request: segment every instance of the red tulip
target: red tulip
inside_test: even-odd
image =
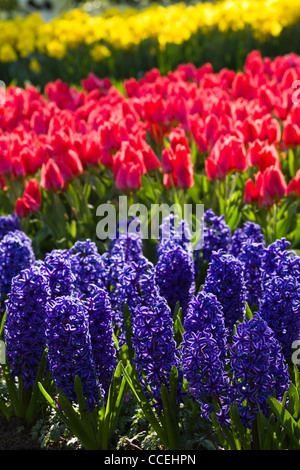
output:
[[[253,166],[257,166],[262,173],[265,169],[271,166],[277,165],[280,166],[280,162],[277,150],[274,145],[269,145],[266,143],[259,140],[255,140],[254,142],[249,145],[248,156],[249,154],[249,163]]]
[[[113,162],[113,172],[116,183],[117,188],[120,190],[135,190],[139,188],[141,184],[141,177],[147,171],[142,152],[141,150],[137,150],[127,141],[123,142],[119,151],[115,154]]]
[[[135,191],[139,189],[141,185],[141,177],[143,173],[139,164],[134,164],[127,162],[121,166],[116,176],[116,186],[119,191]]]
[[[205,163],[206,173],[209,179],[223,179],[226,175],[232,171],[245,171],[248,165],[247,154],[242,140],[237,138],[234,136],[225,136],[218,139],[212,149],[212,150]]]
[[[173,150],[170,148],[164,148],[162,152],[162,169],[163,173],[172,173],[174,170],[174,162],[175,156]]]
[[[39,210],[41,203],[41,194],[40,190],[39,185],[36,179],[31,179],[30,181],[26,182],[25,186],[25,190],[23,196],[23,200],[26,206],[29,208],[30,212],[35,212]]]
[[[100,89],[101,91],[105,91],[109,89],[111,85],[111,81],[107,78],[101,79],[92,73],[89,73],[88,77],[85,79],[81,80],[81,83],[85,89],[89,92],[90,92],[96,89]]]
[[[18,218],[22,218],[26,217],[29,213],[30,212],[28,206],[27,206],[22,198],[18,198],[16,202],[15,209],[15,214],[16,214]]]
[[[290,182],[287,189],[287,194],[292,194],[292,193],[296,194],[296,196],[300,197],[300,170],[298,170],[296,174],[292,180]]]
[[[187,150],[184,145],[177,145],[175,152],[174,167],[174,173],[176,180],[176,186],[182,189],[186,189],[194,185],[194,181],[193,164],[191,158],[191,154]]]
[[[51,190],[58,191],[62,190],[65,186],[65,182],[58,166],[53,159],[49,159],[47,163],[42,165],[41,174],[41,186],[45,189],[49,191]]]
[[[293,146],[298,146],[300,143],[300,126],[289,121],[284,122],[283,131],[283,141],[288,147]]]
[[[280,169],[276,166],[272,166],[267,168],[263,173],[259,172],[256,176],[256,184],[259,196],[258,197],[258,201],[260,206],[267,206],[272,205],[275,201],[280,199],[287,194],[287,186],[283,175]]]
[[[40,190],[39,185],[36,179],[32,179],[25,183],[25,189],[22,198],[18,198],[16,202],[15,211],[16,215],[20,218],[26,217],[30,212],[36,212],[39,210],[41,203],[41,194]]]
[[[0,136],[0,175],[4,175],[10,173],[12,169],[12,165],[11,156],[9,148],[9,142],[8,138]]]
[[[249,204],[253,203],[258,201],[258,192],[256,187],[254,183],[251,179],[248,179],[245,184],[244,197],[244,203]]]

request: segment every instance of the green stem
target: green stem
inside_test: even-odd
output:
[[[277,219],[278,207],[276,202],[273,206],[273,240],[271,241],[275,241],[277,238]]]

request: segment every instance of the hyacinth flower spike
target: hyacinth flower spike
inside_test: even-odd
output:
[[[151,305],[145,306],[141,305],[136,307],[132,323],[132,346],[134,351],[133,366],[127,367],[127,371],[123,368],[124,375],[146,418],[153,427],[166,449],[180,449],[181,438],[178,423],[178,407],[182,397],[182,374],[180,366],[179,352],[174,338],[173,323],[169,307],[165,299],[158,296]]]
[[[48,351],[49,366],[58,395],[54,398],[40,382],[40,390],[59,417],[79,439],[86,450],[103,450],[108,449],[118,418],[124,398],[126,389],[126,382],[122,374],[121,363],[117,365],[115,370],[111,367],[106,368],[106,364],[101,368],[101,352],[96,342],[99,332],[103,326],[97,317],[102,309],[102,321],[109,321],[110,314],[106,296],[99,287],[93,286],[88,301],[77,295],[56,297],[48,302],[46,310],[46,340]],[[114,360],[114,356],[107,351],[109,357]],[[104,386],[98,381],[101,376]],[[108,311],[104,314],[105,307]]]
[[[244,265],[240,260],[222,250],[220,250],[212,253],[211,260],[205,281],[202,289],[204,293],[211,293],[215,295],[222,306],[225,321],[225,325],[231,333],[235,323],[244,317],[246,309],[246,289],[244,277]]]
[[[47,302],[50,298],[50,292],[44,275],[38,266],[34,265],[24,270],[13,279],[11,289],[6,302],[6,316],[4,326],[4,336],[6,347],[7,364],[3,366],[4,375],[10,398],[12,409],[8,412],[24,419],[26,425],[30,425],[38,416],[39,412],[45,409],[45,403],[41,403],[38,387],[39,381],[50,386],[47,362],[45,330],[46,326],[46,316],[45,311]],[[6,405],[2,406],[0,401],[0,406],[6,417],[9,409]]]

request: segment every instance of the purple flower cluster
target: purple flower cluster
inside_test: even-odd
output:
[[[95,363],[95,372],[106,394],[107,394],[116,365],[116,351],[113,339],[113,317],[110,299],[108,293],[103,289],[95,285],[90,285],[84,300],[87,306],[88,319],[93,358]]]
[[[79,297],[64,295],[56,298],[47,303],[46,312],[46,329],[45,333],[48,351],[48,355],[49,367],[57,388],[63,390],[69,399],[76,402],[77,399],[74,387],[74,380],[77,375],[82,382],[83,394],[86,400],[87,410],[91,410],[104,400],[104,391],[96,375],[96,366],[93,358],[91,337],[89,329],[89,322],[87,305]]]
[[[197,296],[190,302],[187,314],[184,323],[184,331],[180,349],[181,355],[181,361],[183,373],[188,383],[190,393],[202,406],[202,414],[208,418],[212,410],[212,399],[216,400],[222,407],[221,412],[219,416],[220,422],[225,422],[228,408],[229,378],[225,369],[227,361],[227,334],[222,307],[214,294],[199,292]]]
[[[132,316],[135,314],[135,309],[138,305],[149,306],[157,296],[158,292],[154,277],[154,266],[146,257],[141,256],[138,262],[133,262],[124,265],[124,267],[119,274],[119,300],[121,309],[122,311],[126,302]]]
[[[242,243],[238,259],[241,261],[244,267],[243,271],[246,291],[246,300],[250,308],[255,308],[256,310],[261,298],[263,290],[262,281],[262,261],[264,253],[264,243],[258,242],[253,242],[250,238],[248,240]]]
[[[297,277],[298,280],[300,280],[300,257],[293,251],[289,249],[290,243],[284,238],[277,240],[265,248],[262,260],[262,282],[267,281],[271,276],[276,275],[282,277],[286,275],[291,275]]]
[[[259,313],[269,326],[274,332],[275,336],[282,346],[284,355],[287,360],[292,356],[292,343],[300,338],[300,281],[295,277],[290,275],[286,275],[282,277],[274,275],[265,282],[263,294],[259,306]]]
[[[233,327],[237,321],[243,318],[245,312],[246,290],[244,278],[244,267],[242,262],[238,259],[220,249],[218,252],[214,252],[211,257],[211,260],[203,288],[204,293],[211,293],[215,295],[222,306],[226,327],[231,332]]]
[[[181,345],[181,357],[183,374],[189,386],[189,390],[191,394],[202,406],[202,415],[209,419],[209,415],[213,410],[212,399],[221,405],[221,412],[218,417],[222,423],[226,422],[226,414],[228,413],[229,397],[229,378],[225,368],[224,360],[221,358],[222,354],[217,341],[209,329],[194,331],[190,329],[185,331]]]
[[[183,315],[184,316],[190,300],[195,290],[195,283],[194,264],[192,256],[179,244],[170,239],[169,241],[164,243],[164,247],[160,252],[158,260],[155,267],[155,281],[159,289],[161,295],[165,297],[171,309],[172,314],[174,313],[177,301],[182,309]]]
[[[173,215],[170,216],[164,219],[160,229],[161,234],[157,248],[158,259],[155,268],[155,282],[159,289],[160,295],[166,299],[171,309],[171,313],[174,314],[177,301],[182,309],[183,317],[185,314],[190,300],[195,290],[195,268],[190,239],[191,237],[186,221],[179,220]]]
[[[240,253],[241,253],[242,247],[245,242],[257,243],[261,245],[265,246],[264,234],[262,234],[260,225],[253,222],[248,221],[243,224],[242,228],[237,228],[232,235],[230,247],[229,252],[236,257],[239,257]]]
[[[204,243],[202,249],[202,260],[205,262],[210,262],[212,254],[215,251],[223,250],[227,252],[229,249],[231,241],[231,231],[229,227],[226,223],[224,219],[224,215],[217,216],[212,209],[208,209],[204,214]]]
[[[256,313],[251,319],[237,325],[236,332],[233,338],[230,350],[231,374],[232,374],[231,397],[232,401],[236,403],[238,407],[239,414],[243,424],[247,427],[251,427],[251,424],[256,415],[260,410],[267,416],[269,412],[269,407],[267,401],[269,396],[275,395],[278,400],[282,400],[284,392],[288,390],[289,384],[289,378],[288,369],[279,343],[276,339],[272,330],[262,318]]]
[[[8,362],[14,377],[19,376],[22,380],[25,388],[33,386],[46,342],[45,335],[45,324],[46,316],[45,309],[50,296],[45,277],[38,266],[31,266],[13,279],[11,289],[6,302],[6,312],[7,316],[5,321],[4,330]]]
[[[143,246],[140,229],[140,222],[139,218],[135,217],[128,223],[126,223],[126,229],[124,232],[119,230],[118,231],[116,239],[114,240],[109,248],[109,251],[113,251],[115,249],[119,249],[121,248],[124,254],[126,263],[137,262],[139,258],[143,253]]]
[[[105,265],[101,255],[98,252],[96,244],[89,239],[84,241],[77,241],[69,252],[69,257],[72,272],[75,277],[74,284],[74,288],[85,294],[91,284],[104,288],[106,284],[106,278],[107,274]]]
[[[6,233],[0,241],[0,296],[2,299],[9,293],[11,285],[12,279],[24,269],[28,268],[34,264],[36,260],[32,245],[31,239],[23,232],[19,230],[17,230]]]
[[[51,294],[53,298],[65,295],[70,295],[74,292],[75,286],[75,276],[73,272],[69,256],[68,250],[63,250],[55,249],[46,255],[44,260],[41,264],[41,268],[47,280]]]
[[[199,292],[197,296],[193,296],[189,304],[186,316],[183,324],[185,332],[191,332],[195,333],[199,332],[208,331],[212,334],[218,346],[220,353],[220,358],[224,361],[227,353],[227,339],[228,333],[226,328],[222,306],[214,294],[210,293]]]
[[[20,222],[18,218],[15,214],[11,214],[9,215],[0,217],[0,241],[8,232],[12,232],[16,230],[21,230]]]
[[[162,408],[161,394],[160,393],[162,383],[169,389],[169,379],[172,366],[176,366],[180,372],[180,367],[178,351],[174,338],[173,323],[170,311],[165,299],[157,297],[155,301],[150,305],[137,307],[133,316],[132,327],[132,345],[135,353],[134,360],[139,380],[145,390],[146,395],[152,400],[153,396],[153,404],[160,412]],[[179,376],[179,384],[178,388],[180,389],[181,380]],[[150,387],[151,392],[149,395],[148,386]]]

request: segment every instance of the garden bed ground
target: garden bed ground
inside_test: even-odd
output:
[[[42,448],[38,438],[33,436],[31,429],[26,429],[22,419],[13,416],[9,422],[4,418],[0,418],[0,450],[46,450],[78,450],[78,443],[73,446],[68,445],[68,440],[65,436],[61,436],[56,442],[47,442]]]

